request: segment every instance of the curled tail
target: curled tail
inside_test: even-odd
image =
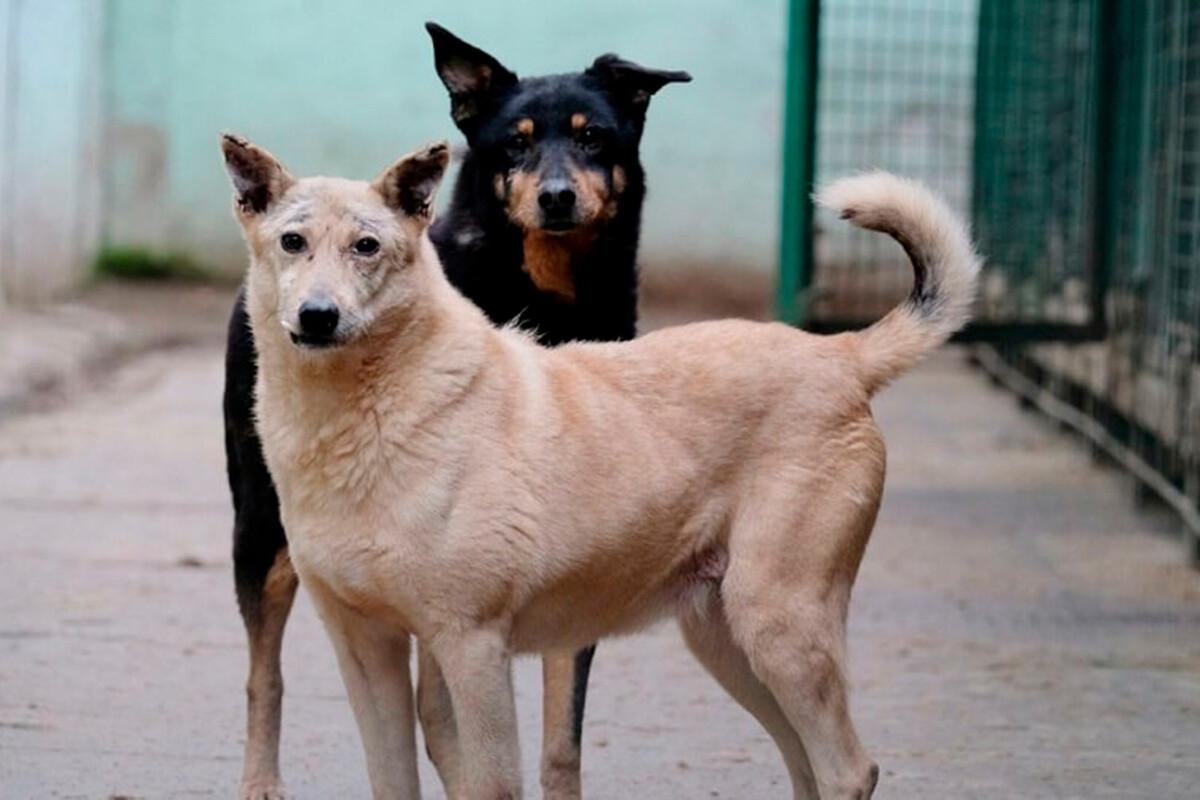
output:
[[[868,328],[855,334],[860,340],[864,382],[872,393],[914,365],[923,355],[943,343],[969,320],[981,262],[973,247],[965,224],[941,199],[919,183],[880,171],[837,180],[819,191],[815,200],[855,225],[888,234],[904,248],[914,267],[914,285],[906,300]]]

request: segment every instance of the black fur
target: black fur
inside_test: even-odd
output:
[[[427,27],[434,41],[436,68],[451,94],[451,115],[471,146],[456,182],[450,207],[430,232],[451,281],[500,325],[516,319],[536,331],[542,343],[552,345],[573,340],[628,340],[636,334],[637,294],[636,256],[645,186],[638,150],[650,96],[668,82],[691,80],[687,73],[645,69],[611,55],[600,56],[585,72],[520,80],[492,57],[467,44],[431,22]],[[572,167],[601,173],[611,192],[622,182],[616,215],[596,232],[598,236],[571,271],[577,295],[572,303],[539,289],[523,269],[523,230],[510,220],[504,202],[496,195],[496,177],[521,172],[561,173]],[[570,125],[573,114],[582,112],[597,141],[584,147]],[[532,121],[535,132],[518,152],[511,146],[521,120]]]
[[[236,591],[240,611],[248,629],[253,630],[261,624],[261,598],[266,577],[280,550],[287,545],[280,517],[278,499],[262,455],[261,444],[253,421],[253,393],[257,371],[256,357],[243,292],[238,295],[228,329],[223,406],[228,477],[235,511],[233,538],[233,555]]]
[[[572,693],[572,741],[577,749],[581,744],[583,719],[587,690],[588,678],[596,647],[592,645],[577,652],[574,661],[574,677]]]
[[[540,341],[550,346],[573,340],[611,341],[628,340],[637,334],[637,278],[636,257],[643,190],[640,166],[636,170],[637,181],[624,193],[618,214],[605,226],[573,272],[576,294],[573,303],[538,288],[523,268],[523,232],[509,221],[493,192],[490,171],[468,155],[460,171],[449,210],[436,220],[429,233],[451,282],[486,313],[496,325],[515,321],[535,331]],[[477,230],[478,239],[467,240]]]
[[[519,320],[549,346],[572,340],[626,340],[635,336],[637,317],[637,248],[645,183],[637,150],[649,97],[666,82],[690,80],[686,73],[651,71],[606,55],[582,73],[520,80],[491,57],[431,23],[427,27],[434,42],[436,66],[452,97],[452,117],[466,136],[469,146],[447,210],[431,227],[430,234],[450,281],[498,324]],[[571,268],[576,294],[572,301],[538,289],[523,268],[523,230],[512,222],[495,187],[496,176],[518,168],[508,138],[516,122],[529,117],[540,133],[520,154],[525,165],[535,158],[543,167],[559,158],[603,174],[613,189],[613,167],[622,169],[624,189],[616,195],[616,213],[595,231],[594,241]],[[251,632],[260,624],[261,599],[268,570],[286,544],[275,489],[266,468],[252,416],[256,358],[243,293],[238,296],[229,325],[224,402],[227,466],[235,513],[233,553],[237,598],[244,621]],[[601,147],[580,148],[571,138],[570,115],[578,111],[603,128]],[[577,655],[574,697],[574,734],[578,742],[592,647]]]

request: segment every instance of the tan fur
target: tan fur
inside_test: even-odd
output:
[[[545,654],[543,661],[544,706],[543,711],[543,751],[541,767],[541,781],[544,800],[564,800],[581,797],[580,764],[580,751],[573,739],[574,718],[573,707],[575,653],[571,651],[554,651]]]
[[[335,349],[312,353],[293,346],[282,323],[305,274],[283,281],[282,258],[262,233],[296,201],[313,201],[312,229],[340,236],[348,211],[373,196],[366,185],[303,180],[287,190],[257,223],[243,220],[250,241],[249,308],[259,353],[258,412],[265,457],[277,486],[293,560],[334,641],[367,752],[376,797],[414,797],[404,785],[413,703],[397,684],[400,635],[415,634],[435,663],[429,679],[444,682],[459,747],[450,797],[494,800],[522,795],[510,666],[514,652],[568,650],[669,614],[680,616],[692,649],[736,699],[760,719],[784,752],[796,797],[868,798],[879,774],[860,746],[849,717],[844,665],[844,621],[850,590],[879,505],[884,476],[885,449],[868,407],[871,391],[900,363],[949,333],[888,345],[894,356],[879,362],[878,331],[820,338],[782,326],[726,321],[663,330],[623,344],[572,344],[544,350],[518,331],[493,329],[480,311],[450,288],[419,221],[398,214],[380,238],[394,267],[363,308],[348,308],[362,330]],[[900,232],[921,241],[954,242],[919,227],[945,223],[938,214],[908,214],[923,196],[909,192],[893,209]],[[308,266],[307,272],[342,275],[339,297],[358,298],[364,277],[334,256]],[[945,273],[973,270],[970,246],[936,262]],[[872,184],[848,193],[861,208],[873,208]]]
[[[575,167],[570,170],[572,182],[575,188],[578,220],[581,227],[592,227],[609,220],[616,214],[617,206],[615,198],[610,191],[606,178],[602,173],[596,170]]]
[[[620,165],[615,165],[612,170],[612,180],[613,194],[618,195],[623,194],[627,186],[627,177],[625,171]]]
[[[576,197],[576,221],[579,229],[592,229],[612,219],[617,210],[616,196],[624,192],[626,181],[625,172],[618,167],[614,169],[611,191],[604,175],[599,171],[572,166],[570,170],[570,177]],[[541,173],[513,169],[506,177],[497,176],[496,187],[497,195],[503,199],[507,197],[507,211],[510,219],[526,232],[541,231],[542,214],[538,201],[541,179]]]
[[[299,583],[285,548],[279,552],[266,577],[257,621],[248,627],[251,672],[246,686],[248,703],[247,730],[240,795],[245,800],[282,800],[284,793],[279,767],[279,750],[281,707],[283,684],[280,659],[284,628]]]
[[[529,118],[522,118],[518,123],[517,128],[518,132],[527,137],[532,137],[535,130],[535,124],[533,120]]]
[[[588,121],[586,115],[580,112],[575,112],[570,119],[570,123],[573,130],[578,132],[586,126]]]
[[[520,170],[512,170],[507,177],[507,209],[509,218],[526,232],[540,229],[542,214],[538,201],[539,188],[542,174]]]
[[[625,175],[619,167],[614,170],[614,191],[610,192],[604,175],[599,172],[575,167],[570,174],[576,197],[578,228],[565,233],[548,232],[541,229],[541,211],[537,200],[541,178],[541,174],[515,170],[507,176],[507,189],[502,188],[504,179],[498,175],[496,188],[499,196],[506,196],[509,218],[524,230],[523,248],[524,254],[523,269],[540,290],[554,294],[568,301],[574,301],[575,291],[573,268],[581,254],[586,253],[594,240],[598,226],[614,217],[617,210],[616,195],[624,190]]]
[[[874,172],[843,179],[823,188],[816,197],[817,202],[836,211],[857,226],[886,233],[897,238],[910,249],[921,254],[929,272],[928,282],[939,298],[934,314],[922,318],[911,303],[902,304],[863,333],[867,372],[874,376],[870,385],[873,391],[912,366],[920,356],[943,341],[967,322],[975,295],[981,260],[974,252],[967,227],[940,198],[918,183],[881,172]]]
[[[580,256],[588,251],[596,235],[591,230],[585,229],[561,234],[552,234],[539,231],[526,232],[523,241],[524,260],[522,267],[539,290],[552,293],[572,302],[575,297],[575,286],[572,265]]]

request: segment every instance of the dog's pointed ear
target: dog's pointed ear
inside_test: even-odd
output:
[[[450,156],[449,146],[444,140],[429,144],[402,157],[380,175],[372,185],[388,206],[395,211],[425,224],[432,218],[433,201],[448,164]]]
[[[498,99],[518,83],[517,75],[506,68],[492,56],[458,38],[434,22],[427,22],[425,26],[433,42],[436,71],[450,94],[452,119],[470,140],[478,129],[481,116],[495,106]]]
[[[693,79],[688,72],[650,69],[620,58],[610,53],[598,57],[585,73],[598,81],[603,89],[616,101],[637,113],[644,114],[651,97],[668,83],[689,82]]]
[[[248,140],[235,134],[224,133],[221,140],[221,146],[227,170],[234,186],[237,209],[242,214],[251,215],[261,213],[284,193],[296,181],[275,157],[265,150],[255,145]]]

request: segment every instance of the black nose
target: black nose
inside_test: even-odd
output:
[[[565,179],[550,179],[541,184],[538,200],[539,204],[544,211],[553,214],[560,214],[570,211],[575,204],[576,196],[570,181]]]
[[[339,311],[337,307],[331,300],[320,298],[305,301],[301,306],[299,312],[299,321],[301,332],[306,337],[329,338],[336,329],[339,321]]]

